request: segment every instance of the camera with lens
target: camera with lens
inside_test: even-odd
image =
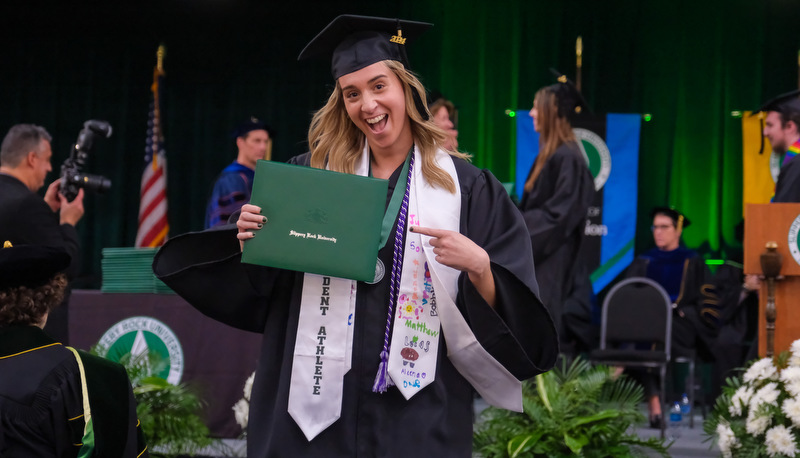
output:
[[[103,193],[111,187],[111,182],[108,178],[98,175],[90,174],[83,171],[88,156],[91,151],[96,137],[101,136],[107,138],[112,135],[112,128],[110,124],[104,121],[96,120],[87,120],[78,136],[77,142],[73,146],[69,158],[65,160],[61,167],[61,174],[60,193],[66,197],[68,201],[74,200],[81,188],[99,193]]]

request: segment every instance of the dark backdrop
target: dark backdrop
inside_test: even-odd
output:
[[[757,108],[765,98],[797,87],[800,10],[794,0],[665,2],[568,0],[555,2],[530,0],[406,2],[329,1],[167,0],[156,2],[4,2],[0,9],[0,129],[4,132],[15,122],[43,124],[53,135],[54,169],[58,169],[86,118],[105,119],[115,127],[113,137],[97,144],[87,169],[113,179],[109,194],[86,196],[86,215],[79,226],[86,257],[79,286],[100,286],[100,248],[134,244],[150,85],[158,43],[167,45],[164,126],[168,159],[169,218],[172,235],[201,228],[206,201],[215,176],[236,154],[230,133],[234,125],[253,114],[276,128],[273,157],[281,161],[306,150],[305,135],[311,112],[323,103],[332,85],[328,63],[295,62],[304,44],[338,13],[396,16],[432,22],[436,26],[410,46],[410,61],[429,89],[441,91],[460,107],[460,146],[474,155],[474,164],[491,169],[503,182],[512,180],[514,169],[514,124],[505,114],[506,109],[529,108],[536,88],[553,82],[546,68],[553,66],[574,77],[574,42],[579,34],[584,40],[584,92],[594,112],[651,112],[653,120],[643,124],[638,197],[637,252],[650,245],[648,210],[655,205],[671,204],[685,211],[695,223],[685,234],[687,244],[713,256],[727,256],[738,247],[733,228],[741,218],[741,128],[730,111]]]

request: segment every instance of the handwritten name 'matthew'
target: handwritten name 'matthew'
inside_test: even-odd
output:
[[[307,239],[313,239],[337,243],[337,239],[334,237],[328,237],[321,234],[317,234],[305,232],[297,232],[293,230],[290,230],[289,235],[295,237]]]

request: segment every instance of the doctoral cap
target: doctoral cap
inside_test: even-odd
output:
[[[65,270],[69,264],[72,257],[61,247],[26,245],[12,246],[10,242],[5,242],[4,247],[0,249],[0,289],[4,289],[22,286],[33,288],[41,286],[50,281],[56,274]]]
[[[274,137],[273,131],[264,123],[257,118],[252,116],[250,118],[236,127],[233,133],[233,138],[243,137],[253,130],[266,130],[270,138]]]
[[[550,67],[550,72],[556,77],[558,82],[548,87],[555,93],[558,103],[558,115],[562,117],[570,117],[585,111],[590,111],[588,105],[581,93],[573,82],[567,76]]]
[[[383,60],[393,60],[401,63],[410,70],[405,47],[433,25],[429,23],[396,19],[353,15],[339,15],[308,43],[298,56],[298,60],[315,59],[331,59],[331,71],[334,79],[359,70]],[[414,90],[413,96],[419,112],[424,119],[428,118],[426,109],[422,104],[420,95]]]
[[[780,95],[764,103],[758,111],[776,111],[785,114],[789,112],[800,112],[800,90],[795,90]]]
[[[687,217],[677,210],[671,207],[657,207],[652,210],[651,215],[652,218],[659,214],[665,215],[671,218],[675,224],[678,229],[682,228],[686,228],[692,223]]]

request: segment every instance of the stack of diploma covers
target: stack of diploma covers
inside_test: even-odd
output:
[[[118,248],[102,248],[102,280],[101,291],[107,293],[172,293],[171,289],[153,275],[152,264],[158,248],[143,248],[122,247]]]
[[[387,192],[388,181],[379,179],[267,161],[259,161],[256,168],[251,203],[260,207],[268,220],[252,239],[244,243],[242,262],[362,281],[371,281],[375,278],[378,247]]]

